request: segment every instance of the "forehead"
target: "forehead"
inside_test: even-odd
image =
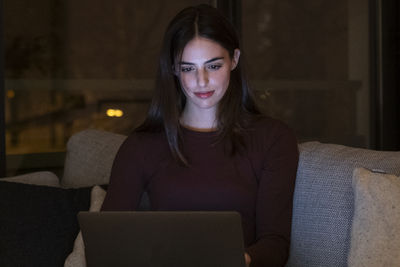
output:
[[[181,60],[187,62],[202,62],[218,57],[222,57],[225,59],[229,59],[229,54],[226,49],[216,42],[206,38],[200,37],[196,37],[187,43],[183,50]]]

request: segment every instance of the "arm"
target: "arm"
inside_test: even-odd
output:
[[[133,210],[137,209],[144,186],[143,163],[142,165],[143,157],[140,147],[140,141],[136,135],[130,135],[121,146],[114,160],[110,178],[110,183],[107,190],[107,194],[101,209],[103,211],[112,211]]]
[[[256,217],[256,233],[257,239],[255,243],[247,248],[247,253],[251,256],[251,267],[284,266],[288,258],[289,253],[292,211],[292,203],[298,160],[298,148],[297,141],[293,133],[285,127],[281,129],[278,135],[266,151],[261,174],[257,196]]]

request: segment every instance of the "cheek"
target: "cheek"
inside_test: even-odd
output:
[[[216,77],[215,76],[215,81],[219,86],[221,89],[226,90],[229,85],[230,81],[230,72],[225,72],[223,73],[222,73]]]
[[[191,88],[195,85],[195,79],[189,75],[181,75],[180,80],[179,78],[182,87],[185,91]]]

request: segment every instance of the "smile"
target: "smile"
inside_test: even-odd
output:
[[[205,99],[211,97],[214,93],[214,91],[207,91],[205,92],[199,92],[193,93],[199,98]]]

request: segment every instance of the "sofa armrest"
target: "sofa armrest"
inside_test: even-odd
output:
[[[60,184],[59,179],[54,173],[47,171],[42,171],[40,172],[35,172],[16,176],[12,177],[1,178],[0,181],[14,182],[28,184],[47,186],[56,187],[60,187]]]

